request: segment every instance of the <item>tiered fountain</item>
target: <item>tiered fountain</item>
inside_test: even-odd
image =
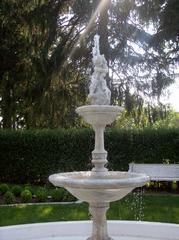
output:
[[[108,70],[105,58],[100,54],[99,47],[99,36],[95,36],[95,44],[93,50],[93,54],[94,72],[92,76],[89,96],[92,105],[84,106],[77,108],[77,113],[85,119],[85,121],[92,125],[95,132],[95,148],[92,154],[92,162],[94,167],[91,171],[85,172],[71,172],[55,174],[50,176],[49,180],[56,186],[64,187],[75,196],[80,199],[89,203],[93,222],[92,233],[88,240],[110,240],[107,228],[106,213],[110,202],[119,200],[135,188],[143,185],[150,180],[146,175],[115,171],[109,171],[105,166],[107,162],[107,153],[104,149],[104,142],[103,133],[106,125],[112,123],[122,110],[122,108],[117,106],[110,106],[110,92],[107,86],[104,78]],[[91,223],[88,221],[78,221],[76,222],[61,222],[19,225],[15,226],[0,227],[0,240],[85,240],[91,231]],[[109,221],[109,233],[117,240],[179,240],[179,226],[175,224],[144,222],[122,221]]]
[[[56,186],[65,188],[76,197],[81,200],[85,201],[89,203],[89,210],[92,216],[93,224],[92,236],[87,239],[91,240],[110,240],[107,229],[106,212],[109,207],[110,202],[118,200],[122,198],[134,189],[134,188],[142,186],[149,181],[149,177],[143,174],[137,174],[126,172],[110,171],[105,167],[107,163],[107,153],[104,148],[104,130],[107,125],[112,123],[123,109],[118,106],[110,106],[110,101],[111,93],[107,86],[105,78],[108,71],[107,63],[104,55],[100,55],[99,44],[99,37],[97,34],[94,39],[93,56],[94,71],[91,80],[89,98],[91,102],[91,105],[84,106],[77,108],[76,112],[81,116],[82,116],[87,123],[91,124],[95,132],[95,148],[92,154],[92,163],[94,167],[91,171],[83,172],[71,172],[54,174],[49,177],[50,182]]]

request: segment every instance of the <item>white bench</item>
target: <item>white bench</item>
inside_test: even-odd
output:
[[[179,164],[146,164],[130,163],[129,166],[129,172],[140,173],[144,173],[149,176],[151,181],[179,181]]]

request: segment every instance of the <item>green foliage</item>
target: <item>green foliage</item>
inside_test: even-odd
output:
[[[51,194],[52,200],[53,201],[58,202],[63,201],[64,196],[65,192],[66,191],[62,188],[56,188],[58,189],[54,189]]]
[[[14,185],[16,186],[13,186],[11,190],[14,195],[16,196],[20,196],[20,195],[22,191],[22,187],[18,185]]]
[[[63,197],[63,201],[71,202],[72,201],[76,201],[77,200],[75,196],[74,196],[70,193],[67,191],[66,190]]]
[[[108,155],[109,165],[110,169],[117,170],[128,170],[128,165],[130,162],[143,163],[163,163],[168,158],[170,163],[178,162],[177,146],[179,139],[179,130],[171,129],[161,129],[157,130],[153,129],[146,129],[144,130],[113,130],[106,133],[106,148],[108,151]]]
[[[7,191],[4,196],[4,200],[6,204],[13,204],[15,201],[15,197],[13,193],[9,191]]]
[[[32,200],[32,194],[29,190],[25,190],[21,192],[21,198],[22,202],[25,202],[26,203]]]
[[[47,199],[47,194],[45,190],[46,189],[42,189],[38,190],[36,194],[36,198],[38,202],[45,202]]]
[[[162,119],[158,119],[160,120],[156,121],[152,127],[155,128],[179,128],[179,113],[177,112],[173,112],[175,111],[170,110],[167,115],[166,118]]]
[[[57,202],[63,201],[66,202],[70,202],[78,200],[71,194],[66,190],[63,188],[57,188],[55,189],[51,192],[52,201]]]
[[[61,172],[76,171],[85,171],[90,170],[92,166],[90,161],[91,157],[91,152],[94,148],[94,132],[90,129],[82,129],[80,130],[74,129],[68,130],[44,131],[1,131],[0,134],[0,173],[1,171],[0,181],[18,184],[26,183],[37,184],[41,183],[43,184],[48,182],[48,178],[50,174]],[[179,153],[178,149],[179,139],[179,129],[175,128],[169,128],[167,129],[156,129],[130,130],[108,129],[105,133],[105,148],[108,152],[109,168],[111,170],[128,170],[128,164],[131,162],[146,163],[162,163],[167,161],[169,163],[177,163],[179,160]]]
[[[145,188],[147,191],[148,192],[162,192],[175,193],[179,192],[179,182],[175,181],[168,181],[170,182],[164,181],[152,181],[148,183],[145,187]]]
[[[9,190],[9,186],[7,184],[3,183],[1,184],[0,185],[0,194],[4,194]]]
[[[23,1],[13,1],[5,0],[0,2],[1,13],[0,20],[0,31],[2,36],[0,40],[0,45],[1,49],[0,54],[1,59],[0,72],[0,99],[1,117],[0,124],[3,128],[34,127],[42,128],[44,127],[53,128],[60,125],[66,126],[70,123],[73,125],[75,113],[75,102],[79,102],[83,101],[84,91],[84,78],[79,69],[66,61],[80,32],[78,26],[80,18],[76,16],[71,17],[67,16],[67,12],[70,6],[74,4],[69,1],[53,0],[39,1],[29,0],[28,3]]]
[[[48,176],[53,173],[67,171],[73,171],[83,169],[89,169],[88,165],[89,161],[90,153],[93,147],[93,135],[92,131],[88,129],[80,130],[70,130],[40,131],[0,131],[0,156],[1,154],[0,163],[0,172],[3,172],[0,176],[0,181],[5,182],[22,184],[23,183],[31,183],[35,184],[48,182]]]
[[[154,129],[163,128],[178,128],[179,126],[179,114],[170,108],[170,106],[166,105],[166,106],[161,104],[157,107],[153,107],[149,106],[145,107],[141,106],[139,109],[139,103],[135,103],[137,104],[135,105],[130,113],[127,111],[123,111],[122,113],[117,119],[114,126],[121,129],[142,129],[147,127],[150,128],[156,128]]]
[[[171,185],[171,189],[174,191],[178,191],[176,190],[179,189],[179,183],[178,186],[176,181],[173,181]]]
[[[50,128],[78,126],[80,122],[75,112],[75,107],[85,103],[87,92],[87,81],[91,64],[91,51],[93,35],[98,31],[101,37],[100,42],[100,49],[109,63],[110,75],[107,80],[112,92],[112,102],[126,107],[128,113],[133,113],[133,120],[140,120],[141,112],[146,105],[146,100],[150,107],[148,111],[148,116],[155,101],[159,105],[160,97],[165,88],[173,82],[171,73],[178,61],[178,13],[179,5],[178,0],[152,1],[135,0],[115,1],[105,1],[98,17],[91,22],[91,18],[100,0],[70,1],[53,0],[39,1],[30,0],[26,1],[16,1],[2,0],[0,4],[1,13],[0,20],[0,31],[2,36],[0,40],[0,55],[1,59],[0,72],[0,127],[12,129],[24,128],[28,129],[41,128]],[[145,27],[149,25],[149,30]]]
[[[26,184],[24,188],[24,190],[28,190],[29,191],[33,194],[34,194],[34,190],[32,186],[30,184]]]

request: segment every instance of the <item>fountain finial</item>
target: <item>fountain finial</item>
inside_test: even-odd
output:
[[[111,92],[107,86],[106,82],[105,77],[108,71],[107,61],[106,60],[104,56],[100,54],[99,44],[99,40],[100,36],[96,34],[94,37],[94,45],[92,53],[93,53],[93,59],[92,59],[94,67],[94,71],[91,78],[91,81],[89,89],[89,93],[88,97],[90,100],[92,105],[108,105],[110,104]]]

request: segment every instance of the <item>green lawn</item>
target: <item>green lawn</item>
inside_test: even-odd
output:
[[[112,203],[107,215],[109,220],[135,220],[140,219],[146,221],[154,221],[174,223],[179,223],[179,196],[169,195],[147,195],[135,197],[131,194],[122,200],[121,201]],[[0,207],[0,226],[19,224],[32,223],[42,222],[59,221],[85,220],[89,219],[88,209],[88,205],[85,203],[81,204],[61,205],[47,205],[33,206],[21,205],[14,207]]]

